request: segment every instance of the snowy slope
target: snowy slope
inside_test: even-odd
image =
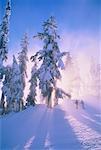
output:
[[[59,105],[52,109],[47,108],[45,105],[38,105],[34,107],[30,107],[27,109],[23,111],[18,113],[10,114],[1,118],[0,121],[0,129],[1,134],[0,141],[0,150],[53,150],[101,150],[101,134],[100,136],[101,130],[101,121],[100,110],[95,109],[90,106],[91,105],[86,104],[86,108],[84,111],[79,105],[79,109],[76,109],[74,103],[70,101],[65,100],[61,105]]]

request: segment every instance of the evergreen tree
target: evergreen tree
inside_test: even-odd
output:
[[[73,69],[71,73],[71,84],[70,82],[71,86],[71,93],[72,97],[74,97],[76,99],[80,98],[82,94],[82,85],[83,87],[82,83],[83,85],[81,76],[80,71],[80,67],[78,63],[78,59],[76,58],[74,58],[73,63]]]
[[[74,98],[79,98],[81,96],[82,82],[80,74],[80,69],[78,63],[77,58],[72,57],[69,51],[66,56],[65,68],[64,73],[64,78],[67,79],[63,81],[63,84],[67,87],[64,87],[66,90],[67,91],[70,93],[71,93],[71,97]],[[65,82],[66,80],[66,84]]]
[[[4,114],[6,112],[8,107],[9,107],[11,100],[11,94],[12,96],[11,91],[11,82],[12,74],[12,70],[11,66],[6,66],[5,71],[6,69],[5,73],[5,77],[3,82],[2,91],[1,104],[3,111]],[[5,109],[5,102],[7,105]],[[6,102],[5,100],[6,98]]]
[[[19,102],[21,99],[23,95],[22,91],[23,89],[23,85],[20,71],[19,66],[15,57],[14,55],[13,57],[12,71],[11,86],[11,92],[12,96],[11,97],[11,101],[15,103],[15,109],[18,110],[19,108],[20,103]]]
[[[23,99],[24,92],[25,86],[25,82],[27,75],[27,69],[28,55],[27,57],[28,49],[28,38],[26,33],[24,36],[24,37],[21,42],[21,46],[22,50],[19,54],[18,58],[19,62],[19,66],[21,75],[22,87],[23,85],[22,90],[22,95],[21,99]]]
[[[26,72],[27,68],[28,55],[27,57],[28,49],[28,38],[27,34],[25,34],[21,42],[21,46],[22,50],[19,54],[18,58],[19,62],[19,65],[21,73],[22,74],[27,77],[27,70]]]
[[[89,94],[96,95],[100,95],[100,69],[101,69],[99,64],[97,62],[96,63],[92,57],[90,65],[90,77],[89,84],[91,93]]]
[[[57,25],[54,17],[50,17],[45,23],[44,21],[43,28],[43,32],[41,33],[39,33],[35,36],[33,37],[38,37],[39,39],[43,41],[44,45],[43,44],[43,49],[39,51],[33,56],[31,58],[33,61],[38,58],[38,60],[42,62],[42,63],[39,69],[38,69],[39,87],[41,90],[41,94],[42,92],[43,97],[48,97],[48,101],[50,101],[53,88],[55,89],[56,85],[56,81],[59,79],[61,79],[61,76],[59,68],[63,69],[64,68],[64,64],[62,60],[62,56],[63,56],[67,53],[63,52],[61,53],[59,48],[58,45],[58,39],[60,38],[58,34],[57,36],[56,30],[57,32]]]
[[[36,93],[37,81],[37,65],[36,62],[32,68],[31,74],[31,78],[29,82],[30,82],[30,89],[29,94],[27,98],[27,104],[30,105],[35,105],[37,92]]]
[[[73,62],[72,57],[70,53],[71,52],[67,52],[66,59],[65,66],[68,70],[73,68]]]
[[[10,15],[11,11],[10,0],[7,1],[7,2],[5,14],[3,18],[3,20],[0,26],[0,78],[2,82],[2,80],[6,70],[3,63],[5,63],[3,62],[7,59],[8,47],[8,41],[9,27],[9,23]],[[3,103],[4,105],[4,95],[2,92],[2,95],[0,103],[0,106],[1,108]]]
[[[65,63],[65,70],[63,72],[63,78],[67,79],[62,81],[65,86],[64,85],[64,89],[70,93],[72,92],[72,85],[74,78],[74,61],[70,53],[71,52],[67,52]],[[66,84],[65,82],[66,80]]]
[[[10,0],[7,0],[6,10],[5,15],[4,14],[3,20],[0,26],[0,77],[2,80],[4,72],[3,62],[7,59],[8,47],[8,41],[9,27],[9,22],[11,10]]]

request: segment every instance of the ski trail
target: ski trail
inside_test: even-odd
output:
[[[84,150],[101,150],[101,135],[95,131],[90,128],[86,125],[80,122],[73,117],[74,116],[69,115],[64,118],[68,120],[76,135],[80,142],[83,147]]]
[[[33,142],[33,143],[30,148],[33,149],[45,149],[45,145],[47,137],[47,134],[49,129],[51,117],[51,113],[49,109],[47,107],[47,111],[44,116],[41,120],[39,125],[38,126],[37,130],[36,131],[35,138]]]
[[[51,117],[52,119],[50,123],[49,134],[48,133],[47,144],[48,146],[45,148],[48,150],[81,150],[81,148],[82,148],[73,131],[70,125],[69,126],[69,122],[67,125],[67,120],[63,117],[65,117],[65,112],[62,110],[61,109],[58,105],[57,107],[53,108],[52,117]]]
[[[50,135],[48,131],[45,142],[45,150],[53,150],[52,145],[50,139]]]
[[[93,115],[92,113],[92,116],[91,116],[83,110],[80,109],[76,110],[74,106],[74,109],[73,108],[72,104],[71,106],[68,102],[64,102],[66,103],[62,104],[61,109],[65,111],[65,119],[67,119],[67,120],[71,126],[75,134],[80,142],[82,147],[83,147],[83,150],[101,150],[101,137],[100,133],[101,131],[100,122],[97,121],[91,118]],[[97,124],[99,128],[100,132],[98,132],[93,128],[95,124]],[[89,121],[93,122],[90,124],[90,127],[88,123]],[[84,117],[86,120],[86,122],[84,121],[83,120]],[[68,106],[69,104],[69,108]],[[93,113],[95,113],[94,111]]]
[[[32,145],[33,142],[35,138],[35,136],[34,136],[30,138],[24,147],[24,150],[29,150],[31,145]]]
[[[42,122],[42,118],[44,117],[47,112],[47,108],[45,106],[41,105],[35,107],[34,108],[32,107],[29,108],[24,111],[14,114],[16,115],[6,117],[1,120],[0,120],[2,132],[1,133],[2,142],[1,145],[1,149],[24,149],[24,147],[30,147],[31,143],[33,143],[34,139],[34,137],[32,141],[32,137],[36,136],[36,131],[40,128],[39,126]],[[29,142],[29,146],[28,145]]]
[[[49,111],[50,115],[48,122],[48,128],[46,137],[44,145],[45,146],[44,149],[47,150],[53,150],[53,147],[50,136],[50,132],[49,132],[51,128],[51,124],[52,120],[53,110],[49,110],[50,112]]]
[[[0,122],[2,131],[1,134],[1,149],[14,150],[101,150],[101,137],[100,132],[97,132],[95,128],[92,127],[97,123],[99,127],[100,125],[100,120],[99,122],[93,119],[93,117],[86,114],[85,111],[73,109],[72,104],[71,106],[65,101],[63,106],[59,105],[55,107],[52,109],[47,108],[45,105],[39,105],[34,107],[30,107],[24,111],[17,113],[14,115],[1,118]],[[90,125],[85,122],[83,122],[83,118],[85,118],[87,122],[91,121]],[[99,118],[99,114],[95,114],[98,116]],[[93,112],[93,116],[94,114],[96,112]]]
[[[101,126],[101,122],[99,122],[91,118],[86,115],[82,114],[81,116],[90,121],[95,123],[96,124]]]
[[[45,117],[46,119],[47,109],[45,106],[45,111],[44,109],[42,113],[41,111],[41,117],[38,116],[37,122],[33,122],[36,121],[34,119],[36,118],[34,118],[31,126],[31,128],[33,124],[34,132],[32,132],[33,136],[29,138],[31,139],[28,139],[28,140],[25,144],[23,148],[25,150],[29,150],[31,146],[32,146],[35,141],[38,134],[41,134],[39,133],[40,125],[43,124],[44,120]]]

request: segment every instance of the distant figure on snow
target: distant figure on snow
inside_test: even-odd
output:
[[[79,101],[77,100],[75,100],[76,109],[78,109]]]
[[[81,105],[83,109],[85,109],[85,105],[83,100],[81,100]]]

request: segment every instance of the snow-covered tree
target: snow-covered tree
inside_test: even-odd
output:
[[[11,98],[11,93],[10,88],[12,87],[10,87],[12,75],[12,70],[11,66],[6,66],[6,71],[5,78],[3,82],[3,85],[2,90],[5,96],[6,96],[6,100],[9,101]]]
[[[28,55],[27,57],[28,49],[28,38],[27,34],[25,34],[21,42],[21,46],[22,50],[19,54],[18,58],[19,62],[19,66],[21,75],[22,87],[23,85],[22,90],[22,98],[20,99],[23,99],[25,86],[25,83],[27,75],[27,69]]]
[[[8,47],[8,41],[9,27],[9,22],[11,11],[11,9],[10,0],[7,0],[7,2],[5,14],[3,18],[3,20],[0,26],[0,77],[2,80],[4,72],[3,62],[7,59]]]
[[[11,97],[11,101],[16,103],[14,104],[17,105],[19,104],[19,100],[20,102],[23,95],[22,91],[23,89],[23,85],[20,71],[19,66],[15,57],[14,55],[13,57],[12,71],[11,86],[11,95],[12,93]]]
[[[53,89],[55,89],[56,85],[56,81],[59,79],[61,79],[61,75],[60,70],[59,68],[63,69],[64,68],[64,64],[62,60],[62,57],[67,53],[63,52],[60,52],[60,50],[58,46],[58,40],[60,37],[57,33],[57,25],[54,17],[50,17],[47,21],[44,22],[43,27],[43,32],[41,33],[39,33],[33,38],[37,37],[41,40],[43,41],[44,45],[43,44],[43,49],[39,51],[33,56],[31,58],[33,61],[38,58],[38,60],[42,62],[41,65],[38,70],[39,86],[40,90],[41,88],[41,92],[43,96],[43,97],[47,97],[47,95],[50,100]]]
[[[65,64],[65,67],[68,69],[66,70],[73,69],[73,60],[71,55],[70,52],[67,52]]]
[[[28,49],[28,37],[26,33],[25,33],[23,38],[21,42],[21,46],[22,50],[19,54],[18,58],[19,62],[19,65],[21,73],[22,74],[27,77],[27,70],[26,72],[27,68],[28,55],[27,57]]]
[[[71,52],[67,52],[65,63],[65,70],[62,71],[63,77],[62,83],[64,87],[65,91],[69,92],[70,94],[72,91],[72,83],[74,82],[72,82],[74,79],[74,68],[73,59],[70,53]]]
[[[74,98],[79,98],[80,96],[82,83],[80,75],[80,69],[78,65],[77,58],[76,58],[72,56],[71,55],[69,51],[66,56],[65,66],[65,70],[63,72],[63,76],[64,80],[62,81],[64,86],[65,86],[64,89],[70,93],[71,93],[71,97]]]
[[[29,80],[30,84],[29,94],[28,95],[27,100],[27,104],[30,105],[35,105],[37,93],[36,91],[37,83],[37,65],[36,62],[32,68],[31,75],[31,79]]]
[[[81,98],[81,94],[82,82],[80,74],[80,70],[78,65],[77,60],[74,60],[73,70],[71,80],[71,94],[72,98],[77,99]]]
[[[96,61],[95,62],[93,58],[91,58],[90,69],[90,79],[88,85],[89,83],[91,94],[94,95],[99,95],[100,93],[100,83],[101,85],[100,80],[100,72],[101,68],[100,63],[99,65]]]
[[[11,66],[6,66],[5,71],[5,77],[3,82],[2,91],[1,102],[1,106],[3,110],[3,113],[5,113],[7,109],[8,108],[11,101],[11,94],[12,96],[11,91],[11,82],[12,74],[12,70]]]

